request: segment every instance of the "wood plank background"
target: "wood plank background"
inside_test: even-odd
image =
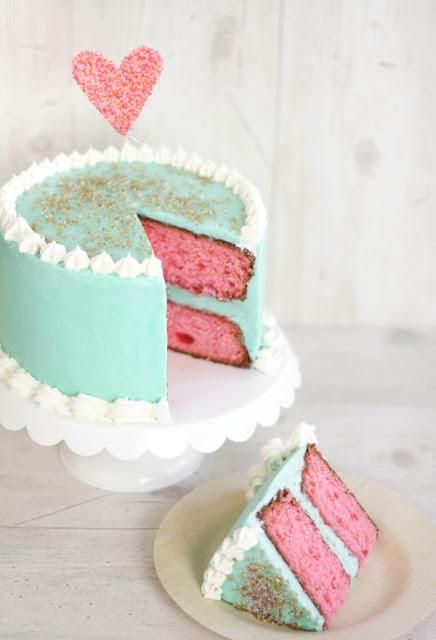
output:
[[[165,74],[134,129],[136,137],[152,144],[184,147],[237,168],[260,186],[271,216],[269,300],[283,322],[296,324],[369,325],[427,328],[436,325],[436,197],[434,177],[436,166],[436,2],[432,0],[162,0],[0,0],[0,182],[32,162],[60,152],[121,142],[73,83],[70,72],[71,57],[83,48],[99,50],[118,62],[127,52],[143,42],[161,50],[166,62]]]

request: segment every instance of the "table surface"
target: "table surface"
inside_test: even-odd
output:
[[[278,424],[269,429],[258,428],[252,440],[242,444],[227,443],[217,452],[208,456],[199,470],[180,485],[149,494],[112,494],[79,484],[63,467],[54,448],[45,448],[32,443],[25,433],[0,430],[0,636],[2,640],[130,639],[205,640],[218,637],[199,626],[174,605],[161,586],[154,570],[152,555],[153,543],[159,523],[172,505],[193,488],[212,478],[247,467],[257,461],[262,442],[274,435],[287,436],[301,419],[316,424],[323,451],[336,468],[376,480],[401,493],[432,519],[436,520],[435,477],[436,431],[436,334],[431,332],[359,330],[292,329],[289,335],[302,363],[303,384],[294,407],[285,413]],[[433,613],[400,640],[434,640],[436,636],[436,617]]]

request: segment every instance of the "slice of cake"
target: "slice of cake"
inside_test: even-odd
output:
[[[249,502],[223,542],[213,556],[205,572],[202,593],[207,598],[226,601],[239,609],[249,611],[261,620],[303,629],[318,631],[328,627],[333,617],[343,604],[351,583],[358,574],[377,539],[378,530],[365,511],[318,450],[314,427],[302,423],[287,443],[275,438],[262,449],[263,464],[252,469],[248,494]]]
[[[167,346],[181,352],[230,365],[268,370],[268,346],[262,324],[266,213],[258,190],[238,173],[180,150],[172,153],[165,149],[137,148],[127,143],[120,152],[111,147],[102,153],[93,150],[81,155],[76,152],[34,165],[2,187],[0,203],[0,378],[16,391],[45,407],[80,418],[119,422],[168,421],[167,392]]]

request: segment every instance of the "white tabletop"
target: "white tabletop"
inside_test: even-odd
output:
[[[259,428],[251,440],[243,444],[227,443],[221,450],[208,456],[198,472],[178,486],[150,494],[110,494],[82,485],[66,472],[58,458],[56,449],[37,446],[24,433],[0,431],[0,636],[2,640],[36,640],[101,639],[204,640],[218,637],[196,624],[174,605],[161,587],[153,567],[152,550],[156,529],[168,509],[188,491],[211,478],[249,466],[257,461],[259,448],[272,435],[287,435],[300,420],[317,424],[323,451],[338,470],[353,472],[381,482],[401,493],[429,516],[436,520],[435,478],[436,428],[436,335],[398,331],[375,331],[298,329],[289,334],[302,363],[303,383],[295,406],[270,430]],[[436,636],[436,617],[434,613],[401,640],[434,640]]]

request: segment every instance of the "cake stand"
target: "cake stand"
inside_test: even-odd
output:
[[[281,408],[289,408],[293,403],[296,388],[301,384],[298,362],[283,334],[281,334],[281,360],[275,374],[268,374],[221,365],[169,352],[168,375],[169,400],[173,421],[172,425],[146,424],[115,425],[111,423],[81,421],[61,416],[40,408],[31,400],[22,398],[10,390],[5,383],[0,382],[0,424],[9,430],[27,429],[27,433],[34,442],[45,446],[58,445],[61,459],[70,472],[83,482],[99,488],[114,491],[151,491],[175,484],[192,474],[198,468],[205,454],[213,452],[222,446],[227,438],[236,442],[243,442],[252,436],[257,425],[271,426],[278,420]]]

